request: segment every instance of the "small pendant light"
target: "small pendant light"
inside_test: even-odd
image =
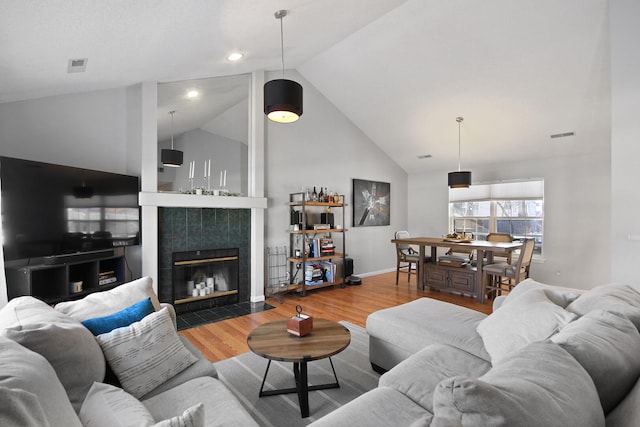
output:
[[[471,184],[471,171],[461,171],[461,147],[460,136],[461,122],[463,121],[463,117],[457,117],[456,120],[458,124],[459,130],[459,142],[458,165],[458,171],[448,173],[448,184],[450,188],[468,188]]]
[[[303,90],[301,85],[295,81],[284,79],[284,58],[283,35],[283,25],[282,20],[287,14],[287,10],[280,10],[275,13],[275,18],[280,20],[281,32],[281,54],[282,78],[269,81],[264,86],[264,112],[271,121],[282,123],[289,123],[297,121],[303,113]]]
[[[175,110],[173,110],[168,113],[171,115],[171,132],[172,136],[171,141],[171,149],[161,149],[161,160],[164,166],[171,167],[180,167],[183,163],[183,152],[178,150],[174,150],[174,136],[173,121]]]

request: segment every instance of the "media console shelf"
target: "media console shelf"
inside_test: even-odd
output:
[[[123,254],[90,260],[63,263],[54,265],[48,264],[41,264],[13,267],[6,267],[8,298],[11,299],[20,296],[29,295],[40,299],[49,304],[55,304],[62,301],[78,299],[94,292],[106,290],[116,287],[126,281],[126,263]],[[82,292],[72,292],[71,283],[82,281]]]

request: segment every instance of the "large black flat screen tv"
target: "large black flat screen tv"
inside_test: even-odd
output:
[[[121,246],[138,245],[140,233],[140,209],[138,205],[139,177],[132,176],[0,156],[0,179],[2,231],[4,258],[8,264],[36,264],[57,257],[64,259],[69,255],[98,253]]]

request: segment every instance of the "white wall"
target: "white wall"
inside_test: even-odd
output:
[[[395,268],[395,249],[390,241],[395,231],[407,227],[407,175],[398,165],[394,163],[353,124],[307,81],[294,71],[287,71],[287,77],[299,82],[304,87],[304,112],[300,120],[291,124],[279,124],[268,121],[266,143],[266,195],[269,200],[266,215],[266,245],[270,247],[288,245],[289,207],[285,205],[289,199],[289,193],[299,191],[301,186],[322,186],[345,194],[347,202],[351,205],[352,178],[391,182],[391,226],[384,226],[355,228],[351,226],[351,206],[346,207],[346,242],[348,256],[354,259],[354,274],[371,273]],[[270,73],[266,79],[278,78],[278,73]]]
[[[638,184],[640,180],[640,121],[637,116],[640,109],[640,57],[637,53],[637,42],[640,38],[640,27],[637,22],[640,15],[640,3],[636,0],[610,0],[609,5],[611,44],[612,137],[611,147],[612,151],[611,162],[612,177],[611,208],[612,212],[611,253],[610,259],[613,281],[640,283],[640,277],[637,272],[638,261],[640,257],[640,220],[638,214],[640,210],[640,192]]]
[[[135,171],[128,170],[127,160],[129,103],[127,88],[108,90],[0,104],[0,153],[7,156],[79,167],[123,173],[139,173],[139,168]],[[135,110],[133,114],[134,119],[138,114]]]
[[[548,159],[516,163],[471,167],[474,182],[494,182],[533,178],[543,178],[545,183],[544,191],[545,207],[543,257],[535,261],[531,269],[531,277],[542,282],[588,289],[596,285],[609,282],[611,274],[609,261],[610,247],[610,211],[609,207],[610,183],[610,158],[608,152],[599,152],[580,156]],[[425,174],[409,176],[409,231],[415,235],[439,236],[448,231],[448,191],[446,170]]]

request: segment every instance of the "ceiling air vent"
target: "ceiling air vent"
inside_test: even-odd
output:
[[[553,134],[549,136],[553,139],[556,138],[561,138],[565,137],[574,136],[575,134],[575,132],[565,132],[567,133],[563,133]]]
[[[73,73],[82,72],[86,71],[86,66],[88,59],[86,58],[81,58],[77,59],[69,59],[68,64],[68,68],[67,72],[69,73]]]

